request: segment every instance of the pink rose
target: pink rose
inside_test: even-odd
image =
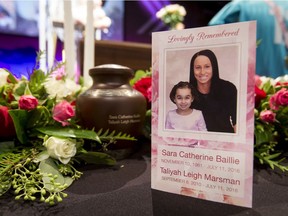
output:
[[[29,110],[35,109],[38,105],[38,99],[31,95],[22,95],[19,100],[19,107],[20,109]]]
[[[278,110],[279,108],[279,106],[287,106],[288,104],[288,90],[285,88],[283,88],[277,92],[270,98],[269,103],[271,108],[275,110]]]
[[[278,110],[279,109],[279,105],[276,103],[276,99],[275,95],[274,95],[270,97],[269,102],[270,108],[274,110]]]
[[[276,114],[270,110],[263,110],[265,111],[261,111],[260,115],[260,119],[265,122],[272,123],[276,120],[275,119]]]
[[[275,95],[276,95],[276,103],[278,103],[278,104],[283,106],[288,105],[288,90],[286,88],[282,88],[282,89],[278,91]]]
[[[62,126],[66,126],[69,125],[69,121],[68,123],[67,120],[75,115],[75,112],[73,107],[70,103],[66,101],[62,101],[55,106],[53,110],[53,118],[54,120],[59,122],[62,123]]]
[[[51,73],[51,75],[53,78],[54,76],[56,80],[60,80],[64,77],[65,77],[66,74],[64,66],[61,67]]]
[[[4,106],[0,106],[0,123],[1,121],[0,128],[0,137],[11,137],[16,135],[16,134],[12,118],[11,117],[8,112],[8,107]]]

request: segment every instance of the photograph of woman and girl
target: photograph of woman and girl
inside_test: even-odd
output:
[[[183,88],[176,87],[179,83],[173,87],[170,94],[170,98],[176,105],[178,109],[169,111],[166,116],[165,125],[165,129],[194,130],[206,130],[209,132],[213,132],[236,133],[237,117],[237,89],[234,84],[229,81],[220,78],[219,73],[218,61],[214,52],[208,49],[198,51],[192,56],[190,64],[189,86],[192,85],[191,89],[195,88],[195,92],[191,91],[191,105],[189,109],[185,108],[186,104],[181,107],[181,102],[177,103],[179,91],[183,95]],[[197,126],[203,113],[206,127],[203,122],[201,127]],[[189,114],[198,113],[198,118],[190,118]],[[189,92],[186,86],[186,93]],[[177,88],[178,92],[177,91],[173,88]],[[176,92],[174,96],[174,92]]]

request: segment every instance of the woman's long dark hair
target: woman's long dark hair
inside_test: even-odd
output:
[[[194,66],[195,60],[197,57],[202,55],[208,57],[211,62],[212,70],[212,77],[210,91],[213,95],[214,94],[217,92],[217,89],[216,89],[220,79],[219,75],[219,71],[218,62],[215,54],[211,50],[205,49],[207,50],[202,50],[194,54],[192,58],[191,57],[190,68],[190,83],[197,88],[197,81],[194,74]]]

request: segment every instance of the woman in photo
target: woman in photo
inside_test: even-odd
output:
[[[165,128],[168,129],[191,130],[198,131],[207,131],[204,119],[201,111],[191,108],[192,101],[194,100],[196,92],[195,88],[188,82],[181,81],[173,87],[170,93],[170,98],[173,103],[175,103],[177,108],[169,111],[166,117]]]
[[[195,99],[192,105],[194,108],[202,111],[208,131],[219,132],[236,133],[236,128],[237,90],[235,85],[228,81],[224,80],[219,77],[219,73],[218,62],[216,57],[214,53],[210,50],[206,49],[207,50],[202,50],[193,55],[190,65],[190,83],[197,88],[196,89],[198,96],[196,101]]]

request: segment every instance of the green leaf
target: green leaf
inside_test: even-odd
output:
[[[86,153],[82,153],[76,156],[79,158],[80,158],[86,162],[90,164],[103,165],[114,165],[116,164],[116,160],[111,156],[105,153],[99,152],[88,152]]]
[[[269,160],[274,159],[280,156],[282,154],[280,153],[276,153],[265,157],[265,159]]]
[[[146,111],[146,117],[151,117],[151,109],[150,109]]]
[[[138,140],[134,137],[130,135],[125,133],[123,135],[122,132],[117,132],[119,133],[115,135],[116,132],[113,130],[109,135],[109,129],[107,129],[103,134],[103,130],[101,128],[97,133],[100,139],[111,140],[111,139],[118,140],[127,140],[136,141]]]
[[[66,188],[68,188],[73,182],[74,181],[73,178],[66,176],[64,177],[65,183],[67,186]]]
[[[17,80],[14,76],[10,71],[6,70],[8,72],[9,72],[8,78],[11,83],[16,84],[18,81]]]
[[[28,117],[28,113],[26,110],[22,110],[19,109],[15,110],[9,110],[9,113],[13,121],[16,132],[17,137],[19,141],[23,144],[27,142],[26,127]]]
[[[33,94],[33,95],[37,95],[40,98],[46,93],[44,88],[43,83],[45,80],[47,76],[43,71],[38,69],[39,70],[34,70],[32,76],[31,74],[29,85],[30,89]]]
[[[262,123],[264,124],[261,124],[257,122],[255,122],[255,127],[254,132],[256,139],[255,145],[257,146],[261,144],[262,143],[273,141],[273,127],[269,125]]]
[[[150,74],[147,70],[147,72],[143,70],[137,70],[135,73],[134,77],[132,77],[134,78],[130,80],[130,85],[132,86],[139,80],[144,77],[146,77],[150,75]]]
[[[46,107],[42,106],[39,106],[35,109],[30,111],[29,114],[27,125],[26,127],[29,129],[29,128],[33,128],[38,126],[39,127],[43,127],[47,125],[52,118],[50,113],[48,109]]]
[[[42,82],[44,82],[46,77],[45,73],[41,70],[37,69],[39,70],[34,70],[33,73],[30,78],[30,84],[35,87],[36,86],[42,86]]]
[[[15,146],[14,143],[14,141],[1,141],[0,144],[0,155],[3,153],[7,152],[11,152]]]
[[[73,179],[69,177],[63,177],[63,176],[59,171],[57,166],[54,161],[50,158],[47,159],[42,161],[41,161],[39,165],[40,172],[43,174],[43,178],[42,178],[44,185],[45,188],[50,191],[56,190],[56,192],[59,192],[65,189],[71,185],[73,181]],[[54,177],[56,174],[57,178],[55,179],[55,183],[60,183],[61,185],[68,184],[66,185],[68,186],[63,189],[55,188],[51,183],[51,177],[47,176],[51,173]]]
[[[24,80],[26,81],[20,81],[17,86],[14,90],[14,92],[13,96],[14,96],[17,101],[18,99],[18,98],[24,94],[26,87],[27,84],[25,83],[28,81]]]
[[[91,130],[78,129],[70,128],[65,128],[47,127],[43,127],[41,128],[36,128],[36,130],[42,133],[50,136],[65,137],[76,138],[83,139],[87,139],[96,141],[100,143],[102,142],[97,134],[97,133]]]
[[[275,90],[273,84],[272,85],[271,80],[268,81],[264,84],[262,88],[266,93],[270,94],[274,94],[275,92]]]
[[[37,157],[33,160],[36,162],[40,162],[50,157],[49,156],[49,155],[47,150],[45,150],[41,152],[36,156]]]
[[[264,160],[271,168],[272,169],[274,170],[275,167],[279,168],[282,172],[288,171],[288,166],[287,166],[280,164],[284,159],[285,161],[285,158],[283,158],[277,161],[271,160],[270,161],[269,157],[264,157]]]
[[[30,90],[29,85],[26,85],[25,92],[24,90],[24,95],[32,95],[31,91]]]

